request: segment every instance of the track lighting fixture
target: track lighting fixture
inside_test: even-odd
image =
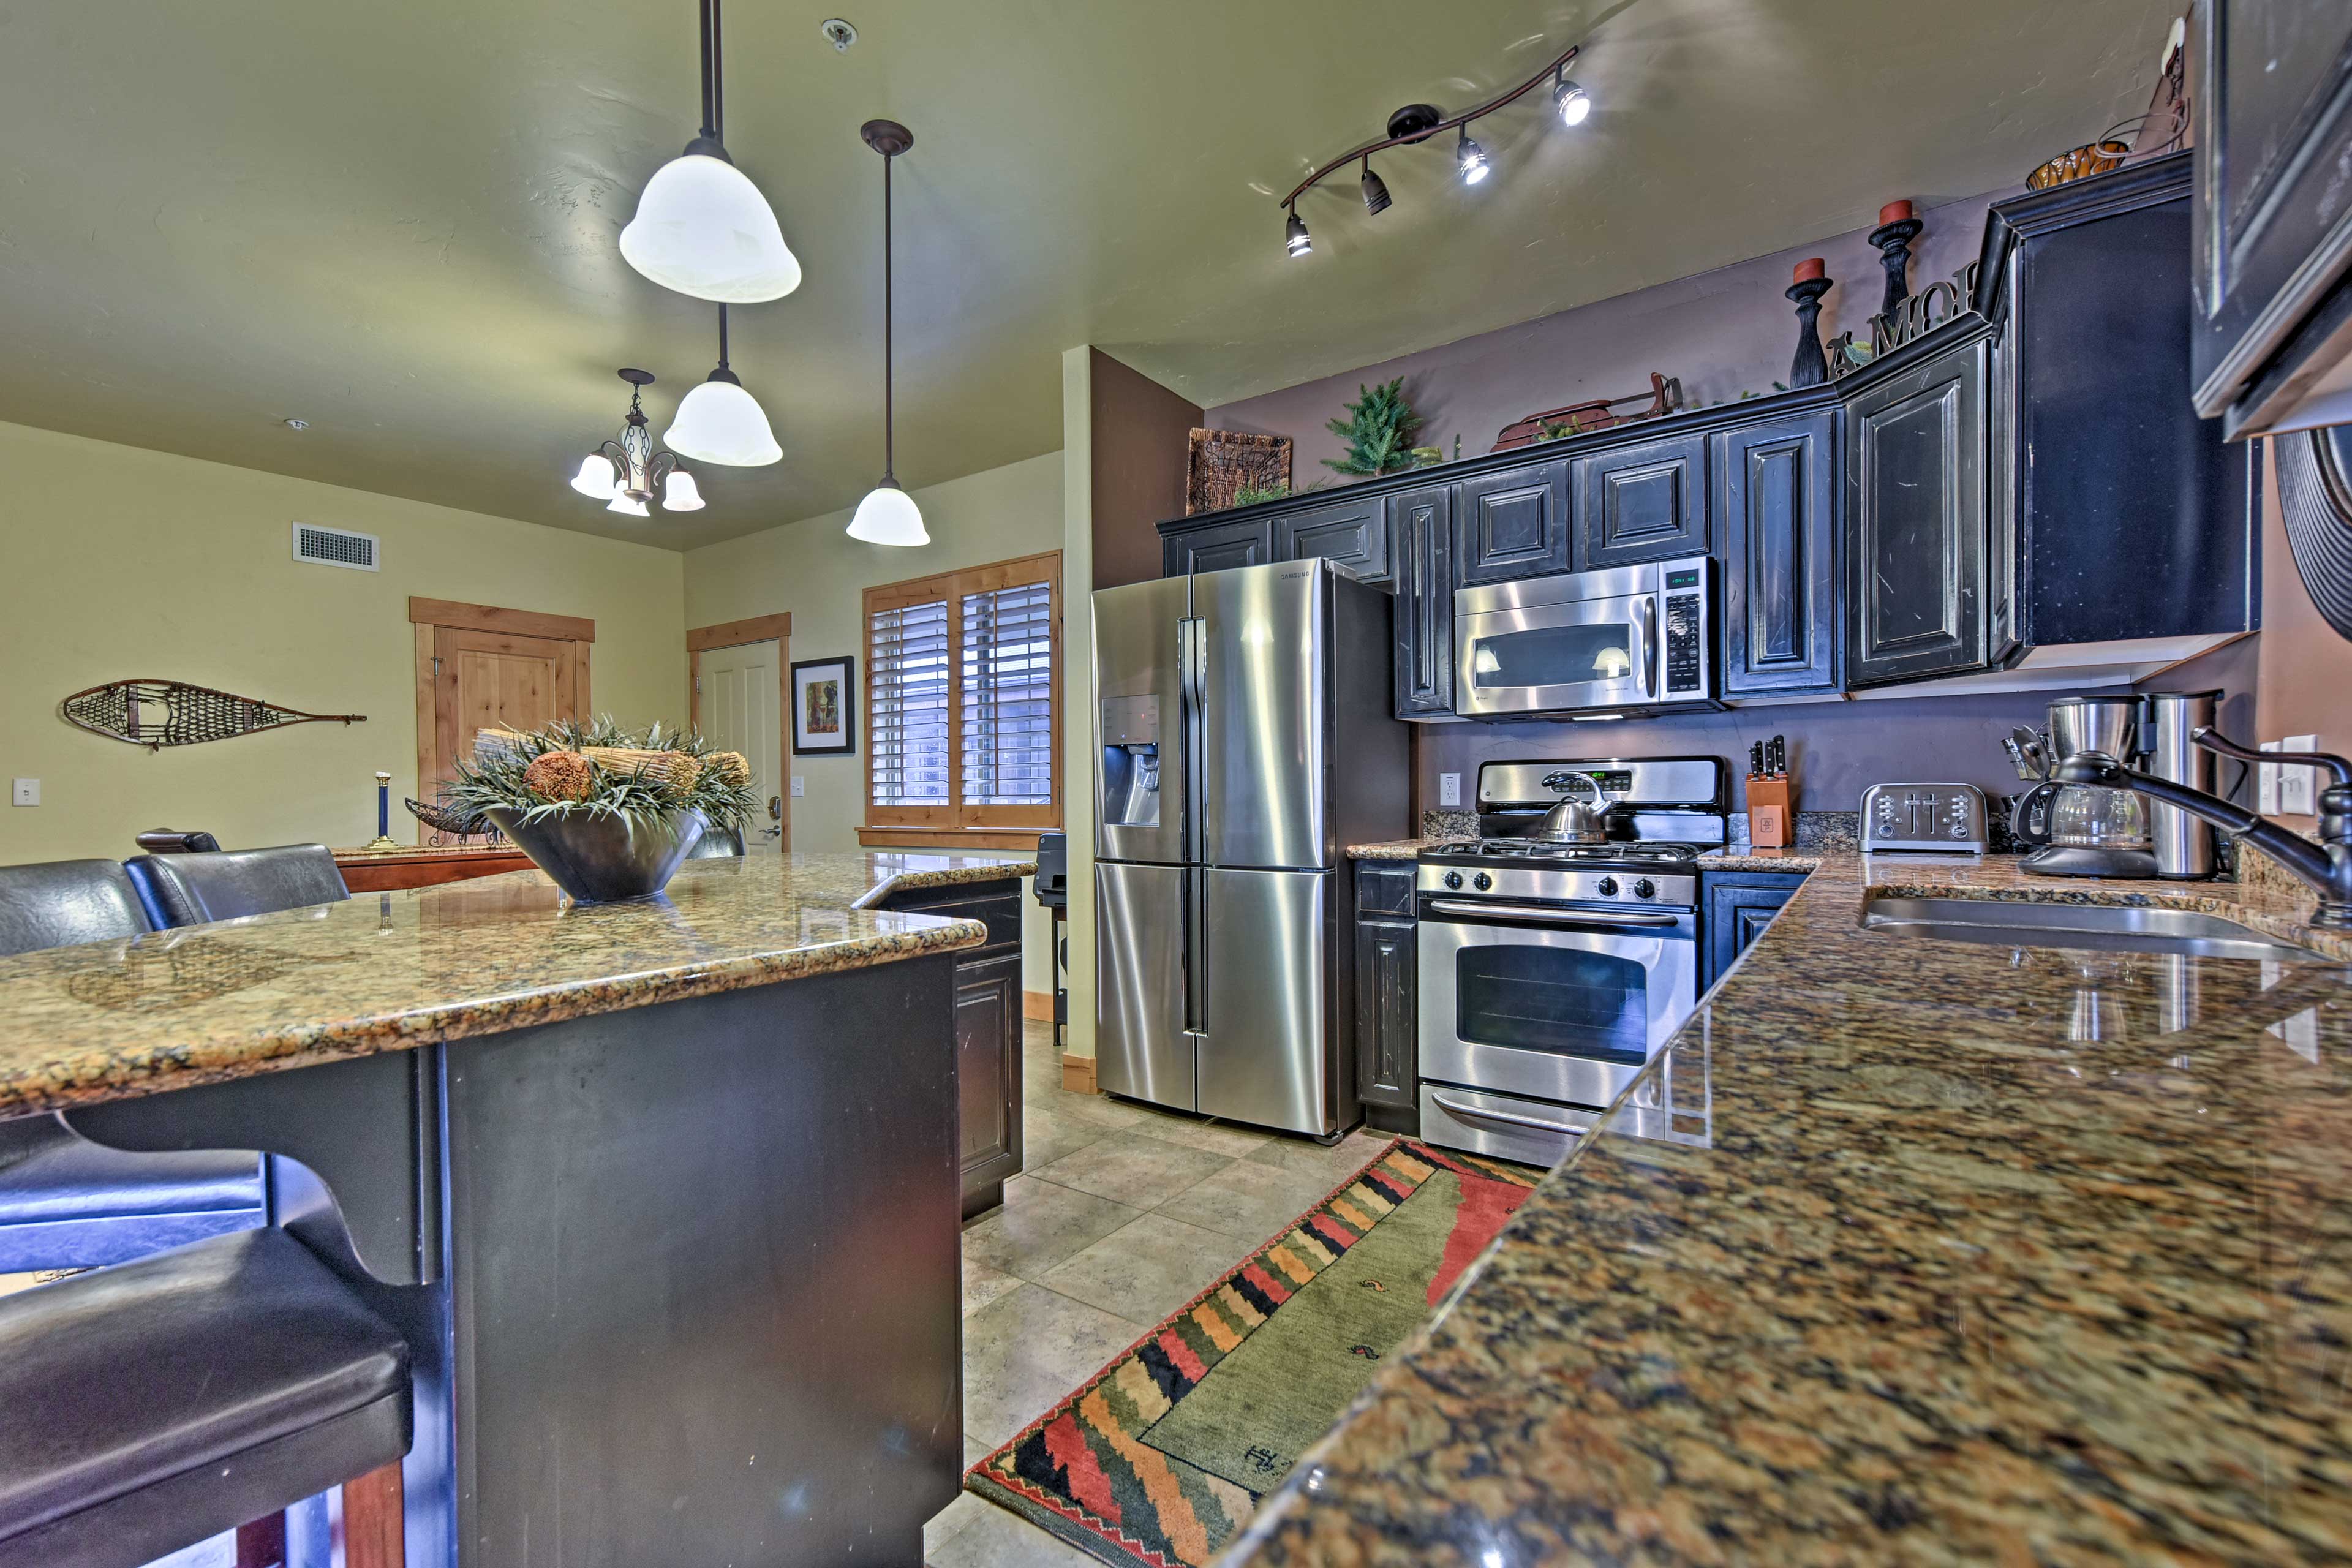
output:
[[[719,306],[719,350],[718,364],[704,383],[688,392],[662,438],[670,448],[686,457],[726,466],[761,466],[777,462],[782,456],[763,410],[754,397],[743,388],[729,363],[728,306]]]
[[[926,545],[931,542],[919,508],[895,478],[893,358],[892,226],[891,167],[895,158],[911,148],[912,133],[905,125],[886,119],[867,121],[859,130],[864,142],[884,158],[885,214],[884,231],[885,320],[885,472],[876,488],[862,500],[846,530],[849,536],[866,542],[907,547]]]
[[[1307,227],[1296,208],[1298,199],[1335,172],[1352,163],[1360,166],[1360,186],[1367,214],[1374,216],[1390,208],[1392,197],[1383,179],[1370,168],[1370,156],[1395,148],[1417,145],[1451,128],[1458,132],[1454,154],[1457,171],[1465,184],[1478,184],[1493,171],[1484,148],[1469,135],[1470,122],[1491,115],[1538,88],[1548,75],[1552,79],[1551,100],[1563,125],[1581,124],[1590,113],[1591,98],[1579,84],[1565,78],[1565,68],[1580,55],[1580,46],[1571,47],[1511,89],[1450,117],[1433,105],[1419,102],[1404,105],[1390,116],[1384,137],[1352,149],[1315,168],[1278,202],[1286,214],[1285,246],[1294,258],[1312,253]]]
[[[1478,142],[1469,137],[1466,123],[1461,128],[1455,154],[1459,173],[1465,184],[1476,184],[1485,179],[1490,171],[1483,149]]]
[[[656,452],[640,401],[642,387],[656,381],[653,374],[625,367],[616,374],[633,387],[632,403],[618,440],[608,439],[583,459],[570,485],[576,492],[607,503],[607,510],[640,518],[651,515],[646,504],[659,489],[662,509],[670,512],[699,510],[705,504],[693,479],[671,451]]]

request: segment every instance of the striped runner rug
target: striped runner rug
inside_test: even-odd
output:
[[[1324,1435],[1382,1361],[1415,1330],[1519,1205],[1541,1172],[1399,1140],[1242,1263],[966,1474],[965,1487],[1118,1568],[1208,1564],[1309,1446]]]

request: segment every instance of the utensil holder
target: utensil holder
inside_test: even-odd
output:
[[[1785,775],[1748,777],[1746,786],[1751,846],[1758,847],[1786,847],[1792,842],[1792,819],[1790,779]]]

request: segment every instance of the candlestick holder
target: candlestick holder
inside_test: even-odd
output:
[[[373,774],[378,784],[378,834],[374,839],[363,847],[364,851],[370,853],[383,853],[396,852],[404,847],[389,836],[389,785],[393,775],[389,772],[378,771]]]
[[[1788,384],[1792,389],[1822,384],[1829,379],[1827,363],[1819,336],[1818,324],[1822,297],[1832,285],[1832,280],[1818,277],[1796,283],[1784,291],[1785,297],[1796,302],[1799,332]]]
[[[1915,216],[1882,225],[1868,235],[1869,243],[1880,250],[1886,278],[1881,313],[1891,321],[1908,294],[1909,243],[1924,230],[1924,222]]]

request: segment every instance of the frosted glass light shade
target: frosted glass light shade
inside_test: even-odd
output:
[[[931,542],[916,502],[894,481],[886,479],[863,500],[846,531],[850,537],[867,542],[908,548]]]
[[[690,152],[663,166],[646,185],[635,216],[619,236],[619,249],[631,266],[659,285],[693,297],[730,304],[754,303],[778,299],[793,291],[802,282],[802,268],[786,244],[771,206],[752,182],[723,158]]]
[[[583,459],[576,475],[571,481],[571,487],[579,493],[599,500],[609,500],[614,492],[616,481],[614,466],[609,458],[600,454],[592,454]]]
[[[705,503],[691,474],[682,469],[675,469],[666,477],[661,503],[667,511],[688,511],[703,509]]]
[[[651,514],[644,502],[632,498],[625,492],[616,491],[607,508],[609,511],[637,517],[647,517]]]
[[[682,458],[729,466],[761,466],[779,461],[782,454],[764,413],[753,396],[731,380],[709,380],[691,390],[681,402],[672,425],[664,432],[663,444]]]

